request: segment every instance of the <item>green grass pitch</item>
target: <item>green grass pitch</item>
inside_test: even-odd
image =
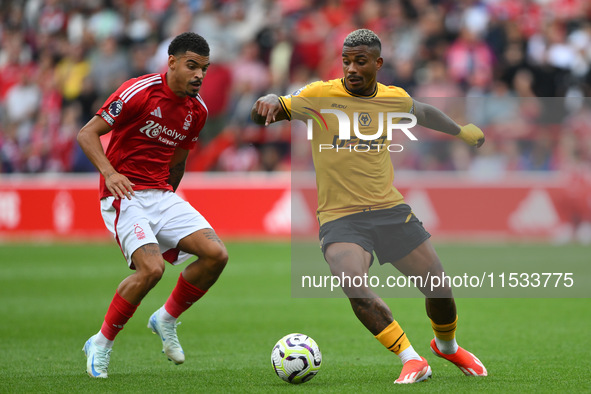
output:
[[[456,367],[432,355],[428,348],[432,333],[421,298],[386,300],[418,352],[427,358],[433,368],[433,378],[426,382],[402,387],[392,385],[401,368],[398,359],[384,349],[355,318],[346,299],[297,299],[290,296],[290,246],[286,243],[227,243],[231,261],[216,286],[180,319],[179,335],[188,361],[176,367],[162,354],[160,340],[145,327],[150,314],[164,302],[175,283],[181,268],[168,266],[163,279],[147,297],[117,339],[112,355],[108,380],[90,379],[85,372],[85,360],[81,349],[87,338],[97,332],[117,285],[129,272],[116,244],[0,244],[0,392],[221,392],[322,392],[348,393],[359,392],[590,392],[591,299],[459,299],[459,343],[479,356],[490,372],[487,378],[466,378]],[[270,351],[278,339],[289,332],[303,332],[317,341],[323,354],[323,366],[314,380],[299,386],[289,385],[275,376],[270,361]],[[442,260],[470,258],[479,253],[488,256],[521,253],[543,259],[550,255],[591,256],[588,246],[488,245],[474,246],[441,244],[436,246]]]

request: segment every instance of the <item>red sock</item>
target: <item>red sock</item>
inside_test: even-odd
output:
[[[123,298],[116,292],[106,314],[101,330],[102,334],[109,340],[114,340],[115,336],[122,330],[125,324],[133,315],[139,305],[133,305]]]
[[[174,317],[177,318],[194,303],[202,297],[207,292],[198,288],[186,281],[181,273],[175,287],[165,304],[165,308],[168,313]]]

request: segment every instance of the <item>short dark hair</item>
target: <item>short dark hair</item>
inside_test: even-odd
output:
[[[381,54],[381,42],[378,36],[372,31],[368,29],[359,29],[352,32],[346,37],[344,41],[343,46],[348,47],[354,47],[364,45],[368,46],[368,48],[377,48]]]
[[[190,51],[202,56],[209,56],[210,49],[208,44],[206,40],[201,36],[193,32],[184,32],[173,39],[168,48],[168,55],[175,55],[183,54],[188,51]]]

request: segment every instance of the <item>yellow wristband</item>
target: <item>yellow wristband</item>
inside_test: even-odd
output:
[[[484,142],[484,134],[481,129],[473,124],[469,124],[464,126],[461,126],[460,133],[456,136],[472,146],[478,146],[482,144],[480,141]]]

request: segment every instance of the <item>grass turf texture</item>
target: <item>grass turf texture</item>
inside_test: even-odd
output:
[[[166,300],[182,268],[168,266],[163,279],[144,300],[117,340],[112,354],[108,380],[92,379],[85,374],[85,360],[81,348],[88,337],[97,332],[117,284],[129,273],[118,248],[114,243],[103,244],[43,245],[25,244],[0,246],[0,338],[0,392],[375,392],[397,391],[429,392],[586,392],[590,390],[590,299],[457,299],[460,317],[458,335],[459,343],[477,354],[489,370],[488,378],[467,378],[453,365],[432,355],[428,347],[432,334],[422,299],[387,299],[388,303],[418,352],[427,358],[433,370],[433,378],[424,383],[400,387],[392,384],[402,368],[399,361],[376,341],[355,318],[346,299],[295,299],[290,297],[290,244],[274,243],[229,243],[230,262],[216,286],[195,306],[182,316],[178,332],[187,357],[186,364],[175,366],[162,354],[160,340],[146,328],[148,317]],[[289,332],[303,332],[317,341],[323,354],[323,364],[318,376],[301,386],[289,385],[276,377],[270,364],[270,352],[276,341]],[[588,260],[589,247],[575,246],[515,245],[474,246],[441,244],[437,249],[442,260],[519,254],[558,261],[565,256]]]

